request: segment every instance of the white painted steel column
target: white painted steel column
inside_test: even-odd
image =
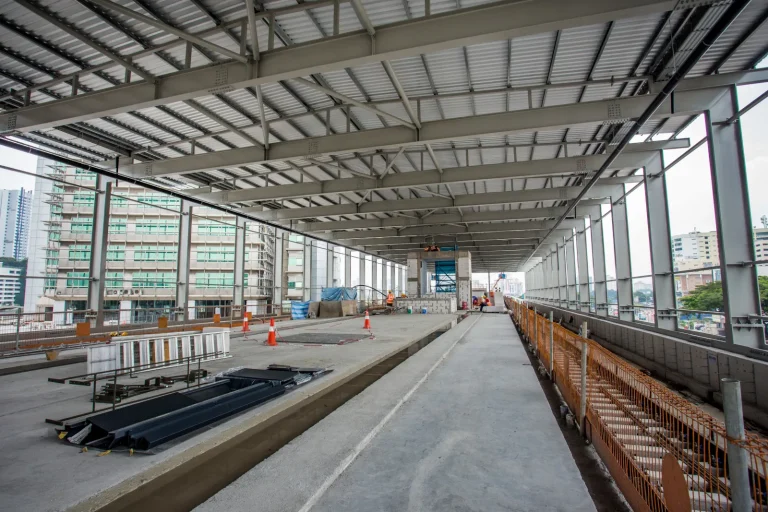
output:
[[[283,283],[287,281],[287,276],[284,270],[286,263],[283,258],[285,241],[287,237],[287,233],[278,229],[275,232],[274,246],[273,289],[273,293],[272,300],[273,304],[280,308],[276,311],[281,313],[285,290]]]
[[[180,213],[178,245],[177,270],[176,304],[177,316],[176,320],[186,320],[194,318],[194,311],[189,310],[189,300],[190,291],[189,287],[190,273],[191,244],[192,228],[192,203],[186,200],[181,200]]]
[[[582,226],[581,230],[577,230],[576,236],[576,240],[578,263],[579,308],[581,312],[589,313],[590,309],[589,271],[588,261],[587,238],[585,226]]]
[[[303,258],[303,273],[302,277],[303,281],[303,301],[308,301],[311,297],[312,273],[313,241],[303,236],[304,253]]]
[[[351,249],[345,248],[344,253],[344,260],[343,264],[344,280],[342,285],[346,287],[352,287],[352,268]]]
[[[557,242],[557,261],[558,289],[558,301],[557,303],[559,307],[568,307],[567,269],[566,258],[566,246],[563,238]]]
[[[676,330],[676,302],[670,229],[669,224],[667,188],[665,176],[661,174],[664,167],[663,154],[660,150],[657,155],[645,167],[645,178],[646,205],[650,244],[653,280],[653,290],[656,315],[655,325],[660,328]]]
[[[567,284],[567,291],[566,295],[567,299],[566,307],[569,309],[578,310],[579,306],[578,301],[578,291],[576,269],[576,241],[574,236],[569,239],[565,245],[566,270]]]
[[[608,316],[605,255],[603,228],[603,223],[601,219],[601,209],[599,206],[587,207],[590,218],[591,241],[593,265],[596,315],[601,316]]]
[[[748,464],[748,456],[746,450],[741,446],[729,440],[727,450],[727,462],[733,512],[749,512],[753,510],[749,479]],[[723,408],[725,419],[726,433],[730,439],[743,441],[745,438],[740,381],[724,377],[721,381],[721,390],[723,398]]]
[[[236,216],[236,223],[235,246],[235,259],[233,267],[233,287],[232,316],[235,321],[241,319],[245,311],[244,304],[244,285],[245,281],[244,277],[245,257],[246,219]]]
[[[365,267],[365,256],[362,252],[358,252],[359,278],[359,284],[362,285],[366,285],[365,274],[366,276]],[[357,289],[359,290],[358,299],[362,301],[366,299],[368,291],[365,287],[366,286],[362,286]]]
[[[756,266],[751,263],[756,260],[755,254],[746,170],[740,123],[723,124],[738,112],[736,88],[732,86],[727,94],[723,95],[705,115],[709,141],[709,151],[716,220],[726,322],[725,331],[727,343],[754,348],[765,348],[764,324],[758,319],[751,319],[750,315],[761,315]]]
[[[113,178],[97,175],[96,189],[93,214],[93,223],[91,237],[91,246],[90,267],[86,310],[95,313],[95,324],[91,327],[100,327],[104,325],[104,311],[103,304],[105,293],[106,267],[110,206],[112,191],[115,182]],[[31,230],[42,228],[32,225]]]
[[[624,194],[624,186],[615,187],[611,195],[612,199],[612,223],[616,272],[617,299],[619,312],[619,319],[631,322],[634,318],[633,297],[631,273],[631,267],[626,199],[616,200]]]

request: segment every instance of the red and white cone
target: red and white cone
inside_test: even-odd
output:
[[[274,318],[270,318],[270,324],[267,341],[267,345],[270,346],[277,346],[276,337],[275,327],[275,323]]]
[[[242,326],[242,332],[250,332],[249,325],[249,320],[247,315],[248,314],[244,315]]]
[[[365,317],[363,329],[370,330],[371,328],[370,319],[368,310],[366,310],[365,315]]]

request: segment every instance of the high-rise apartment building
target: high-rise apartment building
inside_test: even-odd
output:
[[[0,190],[0,230],[2,230],[2,248],[0,252],[0,256],[18,259],[23,259],[27,257],[30,220],[30,213],[32,201],[32,191],[22,189],[18,190]]]
[[[717,233],[714,231],[703,232],[696,231],[686,234],[676,235],[672,237],[673,252],[673,257],[677,262],[683,260],[697,260],[701,263],[700,267],[715,266],[719,265],[719,255]]]
[[[112,324],[142,322],[184,307],[186,318],[209,317],[216,311],[226,315],[236,295],[242,294],[245,307],[270,304],[273,296],[275,236],[273,228],[254,221],[239,221],[232,215],[211,208],[183,205],[179,198],[157,192],[121,180],[111,187],[106,246],[105,294],[103,304],[106,321]],[[93,263],[91,250],[94,233],[97,175],[91,172],[40,159],[37,166],[36,192],[31,217],[36,228],[30,244],[25,312],[85,311]],[[182,285],[188,292],[188,304],[176,304],[179,289]],[[242,285],[236,284],[236,266],[243,264]],[[181,268],[180,262],[188,261],[188,269]]]

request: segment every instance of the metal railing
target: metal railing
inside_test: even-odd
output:
[[[164,317],[168,318],[168,327],[213,325],[216,313],[219,317],[220,325],[229,326],[239,325],[245,313],[250,312],[254,321],[282,315],[282,307],[278,304],[242,305],[239,313],[230,305],[197,306],[185,308],[183,320],[177,320],[178,311],[170,306],[103,310],[104,326],[92,326],[89,337],[91,341],[110,336],[110,333],[135,333],[149,329],[157,329],[159,318]],[[28,350],[47,347],[51,349],[67,347],[85,339],[77,336],[77,324],[90,321],[88,310],[66,310],[59,312],[20,313],[0,313],[0,354],[23,353]]]
[[[518,300],[506,298],[505,302],[523,336],[528,340],[559,389],[570,410],[574,411],[583,434],[590,439],[633,509],[660,512],[668,511],[662,487],[662,459],[667,454],[674,455],[682,469],[688,486],[692,509],[698,511],[732,511],[732,483],[728,456],[729,444],[747,452],[749,490],[753,511],[768,511],[766,479],[768,472],[768,441],[757,433],[747,432],[743,439],[735,439],[727,434],[723,423],[595,342],[572,332],[566,328],[538,314]]]

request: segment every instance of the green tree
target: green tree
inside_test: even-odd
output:
[[[715,281],[696,287],[690,294],[680,299],[684,308],[705,311],[723,311],[724,307],[722,281]],[[764,311],[768,311],[768,276],[758,276],[758,283],[761,308]]]
[[[694,290],[680,300],[684,308],[688,309],[706,311],[723,311],[723,290],[721,281],[714,281],[712,282],[697,286]]]

